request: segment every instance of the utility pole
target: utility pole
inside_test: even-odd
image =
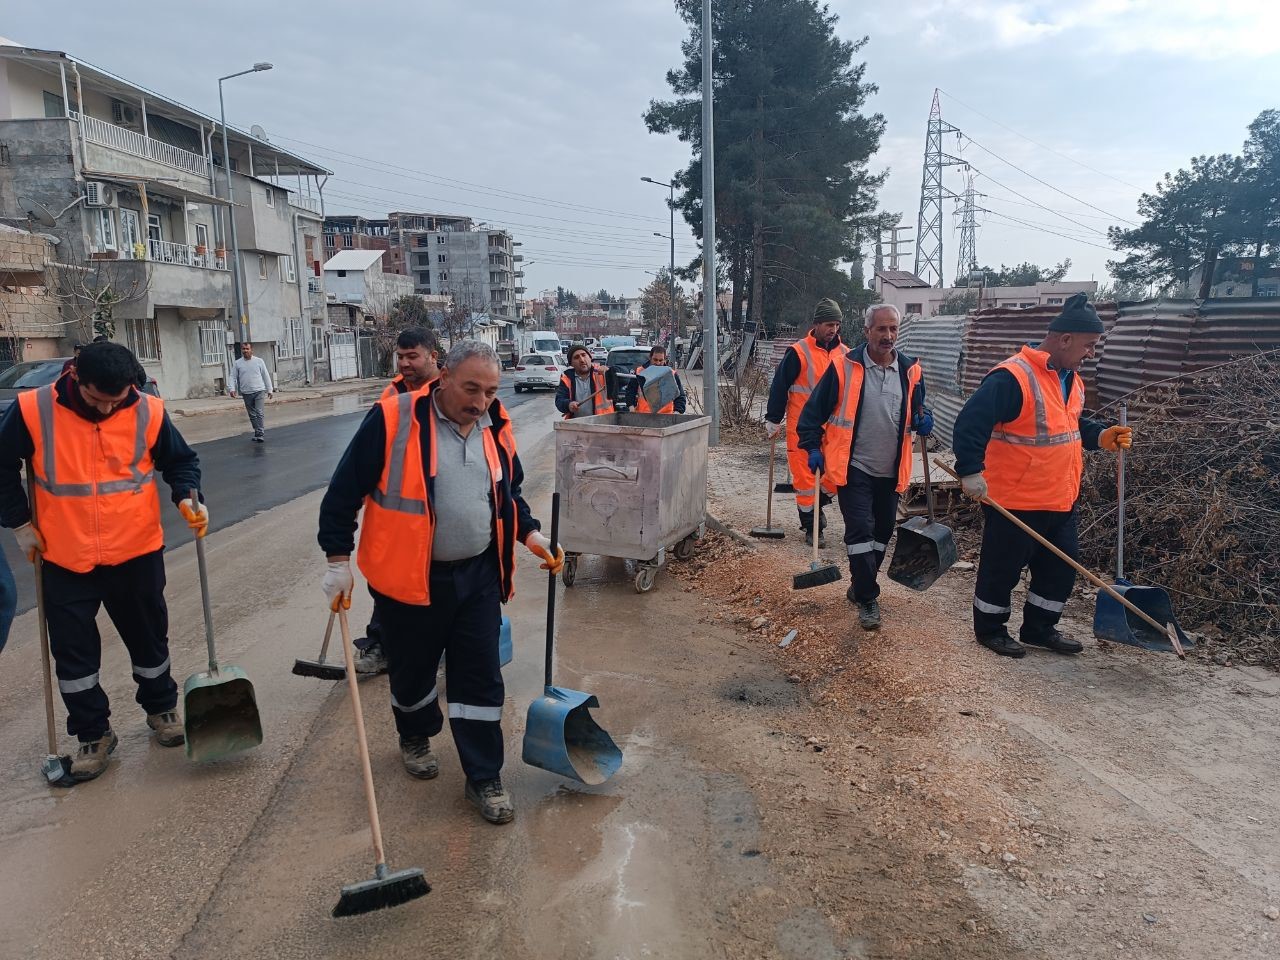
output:
[[[715,215],[714,206],[713,81],[713,49],[711,31],[711,0],[702,0],[702,156],[703,178],[703,260],[704,364],[703,395],[704,409],[710,420],[708,442],[713,448],[719,444],[719,399],[718,317],[716,295]]]
[[[889,238],[885,245],[889,246],[889,270],[900,270],[900,257],[899,246],[911,244],[912,240],[909,236],[903,239],[898,239],[898,233],[913,229],[905,225],[883,228],[883,233],[889,233]]]
[[[928,122],[917,232],[914,274],[937,288],[943,287],[943,199],[955,196],[942,184],[942,167],[965,164],[964,160],[945,154],[942,150],[942,135],[949,133],[960,134],[960,129],[942,120],[939,98],[939,91],[935,88]]]
[[[974,180],[976,175],[970,170],[967,175],[966,186],[961,202],[961,217],[959,245],[956,274],[957,284],[963,278],[967,286],[970,274],[977,269],[976,242],[976,216]]]

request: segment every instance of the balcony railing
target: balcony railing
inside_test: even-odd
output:
[[[178,147],[149,138],[138,132],[103,121],[99,119],[72,111],[71,117],[80,121],[86,140],[117,150],[183,170],[198,176],[208,176],[208,166],[204,157]]]
[[[321,213],[321,207],[320,200],[317,198],[302,196],[295,194],[290,194],[290,203],[294,206],[308,211],[318,215]]]
[[[225,257],[217,257],[213,251],[198,253],[197,248],[191,245],[152,239],[148,239],[145,244],[138,244],[131,248],[126,247],[120,251],[120,259],[145,260],[156,262],[171,263],[200,268],[224,271],[228,269]]]

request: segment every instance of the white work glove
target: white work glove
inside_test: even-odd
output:
[[[337,611],[340,603],[343,609],[350,609],[351,603],[351,596],[354,585],[349,559],[344,558],[340,560],[331,560],[327,562],[327,567],[322,586],[331,611]]]
[[[765,419],[764,424],[766,438],[771,441],[776,438],[781,430],[781,424],[774,423]]]
[[[40,531],[29,522],[13,530],[19,548],[26,556],[29,562],[34,563],[36,552],[44,553],[46,549],[45,541]]]
[[[975,500],[981,500],[987,496],[988,488],[987,483],[982,473],[961,477],[962,490],[965,496]]]
[[[525,540],[526,548],[544,561],[539,568],[554,574],[559,574],[563,568],[564,560],[564,550],[558,545],[553,545],[550,539],[539,531],[534,531]]]

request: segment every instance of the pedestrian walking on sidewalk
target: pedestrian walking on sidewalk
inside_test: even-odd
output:
[[[493,347],[466,339],[451,347],[439,378],[416,390],[380,400],[366,417],[341,458],[321,504],[318,541],[328,560],[323,589],[331,608],[350,603],[353,580],[350,563],[357,517],[363,507],[357,561],[376,599],[387,657],[392,707],[404,765],[409,775],[426,780],[438,776],[438,763],[429,741],[444,727],[435,680],[441,656],[445,653],[451,730],[466,778],[464,795],[490,823],[507,823],[515,811],[501,780],[504,746],[500,722],[505,694],[499,659],[500,605],[512,597],[517,540],[541,559],[543,568],[555,574],[563,567],[563,551],[542,534],[521,494],[523,474],[508,413],[497,398],[501,366]]]
[[[845,354],[847,348],[840,341],[839,333],[843,318],[841,307],[830,298],[819,301],[815,308],[809,333],[805,337],[788,347],[773,376],[765,417],[766,438],[774,440],[785,417],[787,454],[801,527],[810,545],[816,532],[821,546],[825,546],[823,507],[832,502],[836,487],[824,475],[819,503],[814,502],[815,476],[810,468],[808,454],[799,446],[797,428],[801,410],[829,366]],[[814,524],[815,514],[819,521],[815,532]]]
[[[139,392],[135,387],[136,360],[125,346],[107,342],[84,346],[75,368],[51,385],[23,393],[0,419],[0,523],[14,529],[18,545],[31,561],[42,553],[42,576],[50,645],[59,688],[68,713],[67,731],[81,743],[70,769],[74,780],[92,780],[105,770],[118,739],[111,728],[109,699],[100,684],[101,640],[95,618],[103,605],[128,650],[139,702],[161,746],[183,744],[183,725],[177,714],[177,686],[171,677],[160,505],[155,473],[158,469],[171,489],[172,499],[197,537],[203,537],[208,525],[207,508],[192,509],[188,495],[200,487],[199,459],[172,424],[160,399]],[[24,458],[34,471],[35,519],[31,513],[20,477]]]
[[[1028,345],[993,369],[965,403],[953,430],[953,446],[964,493],[976,500],[988,495],[1074,559],[1078,554],[1076,501],[1079,495],[1085,449],[1118,452],[1131,446],[1131,428],[1109,425],[1083,416],[1085,389],[1077,368],[1093,354],[1105,327],[1083,292],[1068,299],[1039,346]],[[984,531],[972,607],[976,640],[1001,656],[1024,657],[1027,643],[1064,654],[1079,654],[1084,646],[1055,629],[1076,580],[1074,569],[1038,543],[994,509],[983,504]],[[1008,632],[1012,589],[1027,566],[1031,574],[1018,642]]]
[[[860,625],[867,630],[880,629],[878,574],[894,531],[899,497],[909,484],[912,465],[912,432],[927,437],[933,430],[933,419],[925,405],[925,387],[920,362],[895,349],[901,315],[896,307],[882,304],[869,307],[864,316],[865,347],[847,352],[829,367],[799,415],[799,445],[806,452],[808,469],[822,472],[837,488],[837,496],[845,527],[844,537],[852,579],[846,598],[857,606]]]
[[[557,409],[568,419],[613,413],[614,407],[609,395],[611,377],[608,372],[593,363],[590,350],[583,344],[574,344],[569,348],[568,357],[570,368],[564,372],[557,387],[554,402]]]
[[[381,394],[380,399],[392,398],[402,393],[415,391],[438,377],[439,342],[434,332],[424,327],[414,327],[401,331],[397,338],[396,355],[398,373]],[[355,660],[356,673],[372,676],[387,672],[387,662],[382,643],[381,625],[375,596],[373,610],[364,636],[353,641],[360,654]]]
[[[243,400],[254,433],[252,440],[259,443],[265,442],[264,425],[264,415],[265,401],[273,396],[273,384],[265,363],[260,357],[254,357],[252,343],[246,342],[241,345],[241,357],[234,362],[231,373],[228,395],[234,399],[239,392]]]

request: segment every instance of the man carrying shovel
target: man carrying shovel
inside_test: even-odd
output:
[[[834,300],[827,298],[816,304],[808,335],[790,346],[774,373],[765,415],[766,439],[775,440],[785,416],[787,453],[801,527],[810,546],[816,534],[820,546],[826,546],[822,532],[826,525],[822,510],[834,497],[836,487],[823,477],[819,504],[814,502],[815,476],[809,465],[808,455],[799,445],[797,428],[801,410],[830,365],[845,354],[847,348],[840,342],[839,333],[843,317],[841,309]],[[815,514],[819,520],[815,529]]]
[[[102,774],[118,741],[109,724],[109,700],[99,681],[102,644],[95,618],[103,605],[129,652],[139,705],[162,747],[183,744],[183,725],[176,712],[177,686],[171,677],[160,505],[155,473],[159,469],[179,510],[198,538],[207,530],[208,512],[202,503],[196,511],[187,499],[201,482],[198,458],[172,424],[160,399],[139,392],[135,386],[136,360],[123,345],[103,341],[83,347],[75,367],[51,385],[22,393],[0,420],[0,522],[13,529],[19,546],[33,563],[40,552],[49,641],[60,691],[68,713],[67,731],[81,743],[69,770],[74,781],[90,780]],[[26,459],[34,471],[35,518],[21,484],[21,461]]]
[[[584,344],[575,344],[569,348],[568,358],[571,366],[562,376],[555,395],[555,407],[568,419],[613,413],[614,408],[609,396],[607,373],[593,363],[590,350]]]
[[[880,629],[878,572],[893,533],[899,496],[907,487],[911,474],[912,431],[927,437],[933,430],[933,420],[925,405],[925,390],[920,363],[895,349],[900,319],[896,306],[880,304],[868,307],[863,321],[867,344],[860,350],[852,350],[831,364],[800,413],[798,428],[799,445],[806,453],[808,466],[835,485],[845,526],[845,540],[852,580],[846,598],[857,606],[860,625],[866,630]]]
[[[417,391],[380,400],[364,420],[336,468],[321,505],[318,540],[328,559],[323,589],[332,609],[349,604],[353,581],[350,564],[357,514],[364,510],[357,560],[374,596],[383,630],[393,710],[404,765],[409,775],[426,780],[438,776],[438,763],[429,742],[444,726],[435,682],[440,658],[445,652],[450,725],[466,779],[464,795],[490,823],[508,823],[515,811],[500,777],[504,750],[500,721],[505,694],[499,656],[500,604],[512,598],[517,540],[543,560],[543,569],[560,573],[564,552],[543,535],[521,494],[523,475],[509,416],[497,396],[501,364],[494,349],[476,340],[463,340],[451,347],[440,377]]]
[[[1082,416],[1085,392],[1077,368],[1092,355],[1105,327],[1083,292],[1068,299],[1039,346],[1027,345],[989,373],[958,415],[952,439],[964,494],[978,500],[988,495],[1073,559],[1078,556],[1076,503],[1083,469],[1083,449],[1117,451],[1131,447],[1132,432],[1129,427],[1111,426]],[[1075,570],[985,503],[983,541],[973,604],[974,631],[978,642],[1004,657],[1023,657],[1026,643],[1064,654],[1080,653],[1083,645],[1055,629],[1074,584]],[[1018,643],[1006,628],[1011,612],[1011,591],[1026,566],[1031,573]]]

